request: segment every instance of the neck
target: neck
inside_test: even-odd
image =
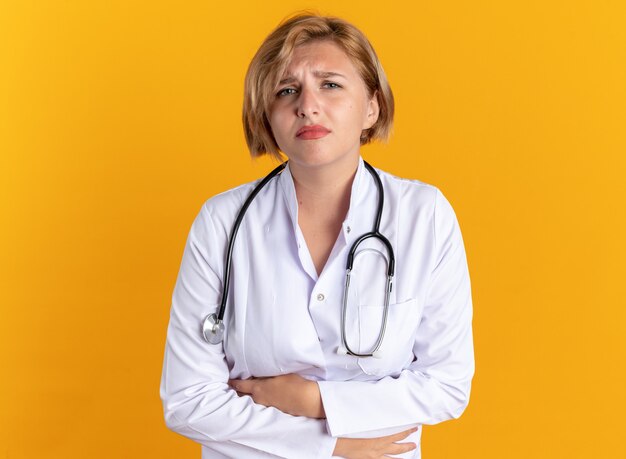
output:
[[[359,163],[359,156],[357,155],[346,160],[328,165],[316,167],[290,163],[290,171],[294,181],[295,189],[299,204],[307,206],[318,204],[335,207],[341,202],[349,204],[351,188]]]
[[[310,253],[318,275],[321,273],[329,257],[349,208],[352,184],[357,170],[359,158],[356,154],[352,161],[342,161],[314,167],[296,163],[290,165],[290,169],[294,182],[298,206],[298,222]]]

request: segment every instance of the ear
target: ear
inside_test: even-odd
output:
[[[367,115],[364,124],[363,129],[369,129],[375,124],[378,119],[380,111],[378,100],[378,91],[375,91],[371,98],[368,100]]]

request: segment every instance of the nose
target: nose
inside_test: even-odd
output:
[[[320,107],[319,106],[319,99],[317,94],[315,90],[311,88],[307,87],[302,87],[297,102],[297,116],[302,118],[306,117],[310,117],[319,114]]]

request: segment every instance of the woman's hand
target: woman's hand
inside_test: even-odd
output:
[[[307,380],[296,374],[288,374],[274,377],[260,378],[253,378],[245,380],[229,380],[229,385],[241,395],[248,395],[253,398],[255,403],[266,406],[271,406],[291,415],[322,419],[326,418],[317,382]],[[397,443],[417,431],[417,427],[388,436],[364,439],[350,438],[338,438],[333,455],[349,459],[372,459],[387,458],[391,455],[401,454],[416,449],[415,443]]]
[[[253,378],[245,380],[230,380],[228,384],[241,395],[250,395],[255,403],[266,406],[271,406],[291,415],[321,419],[325,418],[319,387],[316,382],[307,380],[296,374],[288,374],[273,377],[261,378]]]
[[[344,438],[338,438],[333,455],[348,459],[373,459],[388,458],[392,455],[402,454],[416,449],[416,444],[411,442],[401,443],[395,443],[404,439],[411,434],[417,431],[417,427],[388,436],[366,439]]]

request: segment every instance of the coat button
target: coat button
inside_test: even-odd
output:
[[[317,299],[318,301],[322,301],[326,298],[325,297],[324,295],[320,293],[320,294],[317,295]]]

